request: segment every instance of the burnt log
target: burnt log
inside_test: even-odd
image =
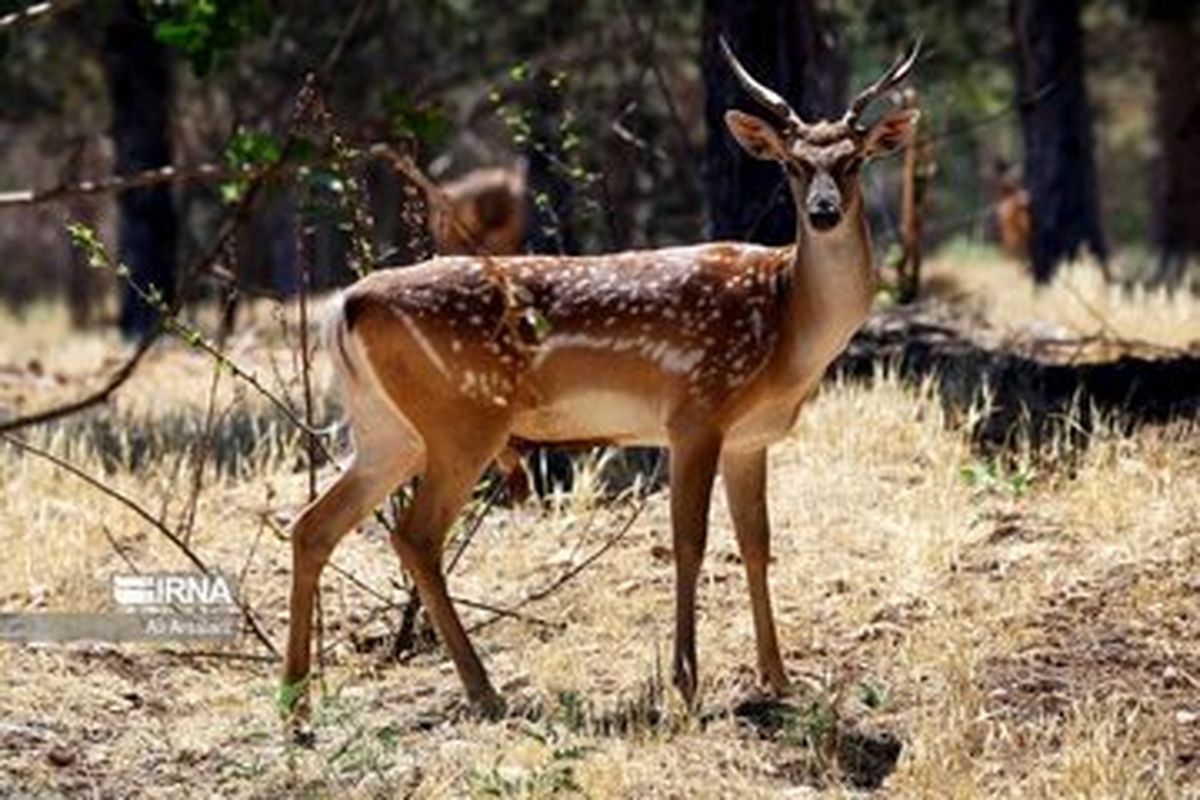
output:
[[[1034,446],[1055,435],[1086,436],[1101,421],[1126,426],[1200,417],[1200,352],[1157,349],[1139,343],[1107,342],[1107,349],[1125,350],[1124,354],[1104,361],[1082,360],[1092,339],[1025,341],[1017,347],[982,341],[977,333],[968,336],[967,327],[914,313],[898,311],[878,314],[857,334],[829,374],[851,379],[869,379],[881,369],[893,369],[905,381],[933,380],[947,410],[953,414],[985,405],[990,410],[972,433],[980,444],[1002,446],[1027,435]]]

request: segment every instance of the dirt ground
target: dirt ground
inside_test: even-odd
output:
[[[276,706],[278,663],[250,636],[225,649],[186,645],[0,644],[0,796],[189,797],[393,797],[499,796],[682,797],[1176,797],[1200,796],[1200,439],[1193,421],[1135,429],[1113,422],[1039,447],[984,453],[971,443],[971,413],[946,414],[930,387],[903,385],[885,373],[863,384],[828,383],[771,458],[772,586],[792,692],[780,702],[762,697],[753,676],[753,635],[744,578],[719,490],[700,598],[701,706],[689,714],[669,686],[673,575],[665,493],[605,493],[595,463],[580,467],[574,491],[484,513],[449,581],[477,646],[510,707],[506,718],[483,723],[466,712],[454,672],[419,620],[395,659],[409,589],[380,525],[372,520],[345,540],[324,580],[324,661],[312,748],[285,737]],[[301,438],[260,396],[197,353],[175,344],[156,351],[130,384],[103,408],[25,437],[131,497],[189,540],[205,563],[239,577],[241,593],[277,648],[285,635],[289,553],[282,531],[308,497]],[[102,610],[113,574],[188,566],[145,520],[46,461],[0,445],[0,612]],[[931,268],[981,314],[1015,331],[1053,324],[1083,336],[1096,333],[1096,315],[1071,305],[1078,295],[1116,334],[1180,348],[1200,339],[1200,305],[1192,298],[1116,294],[1079,271],[1033,299],[1029,317],[995,308],[1016,267],[978,257],[966,264],[942,260]],[[107,333],[68,334],[60,308],[0,320],[0,405],[13,412],[43,406],[106,373],[123,350]],[[236,336],[229,352],[274,391],[300,402],[294,352],[274,313],[263,311]],[[603,555],[562,581],[602,547]]]

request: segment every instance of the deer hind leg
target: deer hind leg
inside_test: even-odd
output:
[[[769,544],[769,517],[766,497],[767,479],[766,450],[727,452],[722,455],[721,468],[729,507],[747,576],[756,638],[758,670],[761,678],[774,693],[782,695],[786,690],[788,682],[779,651],[770,598],[767,574],[770,555]]]
[[[307,688],[303,684],[309,675],[311,652],[311,631],[314,600],[321,573],[337,544],[351,528],[365,517],[394,490],[418,472],[421,460],[421,444],[415,439],[394,439],[390,440],[366,440],[356,450],[349,467],[308,506],[301,512],[291,529],[293,560],[288,642],[285,661],[284,680],[291,711],[301,723],[308,715]]]
[[[491,685],[485,670],[470,642],[450,599],[442,569],[442,552],[447,533],[483,470],[503,445],[507,433],[501,429],[485,430],[489,426],[476,424],[468,436],[458,436],[452,441],[427,441],[429,445],[426,468],[404,521],[392,538],[392,545],[412,578],[442,642],[449,652],[472,705],[486,716],[494,717],[503,713],[503,703]]]
[[[694,703],[698,677],[695,637],[695,609],[697,584],[707,540],[708,513],[714,476],[720,449],[720,438],[714,434],[698,437],[681,437],[672,441],[670,467],[670,505],[676,572],[676,620],[673,679],[689,706]]]

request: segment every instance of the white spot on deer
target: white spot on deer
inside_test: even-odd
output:
[[[761,343],[764,335],[764,322],[760,311],[756,308],[751,311],[750,318],[750,323],[754,337],[756,343]]]
[[[665,371],[675,374],[684,374],[700,363],[704,356],[703,350],[681,348],[666,340],[657,341],[642,337],[631,339],[614,336],[594,336],[577,334],[553,334],[547,338],[532,365],[536,369],[556,351],[571,349],[582,349],[613,353],[634,353],[652,362]]]

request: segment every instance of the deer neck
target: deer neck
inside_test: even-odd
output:
[[[790,345],[786,361],[790,375],[807,383],[818,378],[828,364],[843,348],[867,315],[875,290],[875,276],[868,228],[863,211],[859,207],[833,231],[821,233],[811,230],[803,220],[798,221],[798,233],[794,258],[790,321],[787,339]]]

